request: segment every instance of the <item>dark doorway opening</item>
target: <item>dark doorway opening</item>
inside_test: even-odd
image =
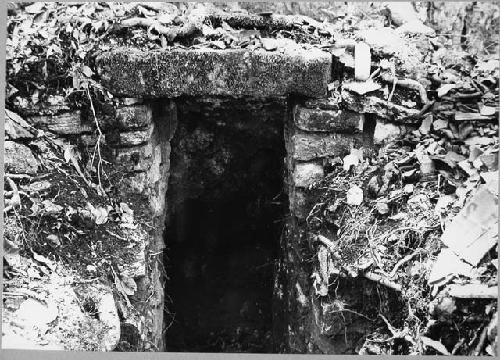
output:
[[[167,194],[167,220],[165,236],[166,249],[165,254],[166,273],[169,278],[165,288],[167,303],[166,324],[171,323],[165,334],[166,351],[211,352],[242,352],[265,353],[273,352],[273,291],[275,260],[279,254],[279,240],[282,230],[284,213],[287,206],[283,183],[285,152],[283,130],[286,108],[285,101],[273,101],[226,99],[183,99],[178,102],[178,126],[172,142],[170,182]]]

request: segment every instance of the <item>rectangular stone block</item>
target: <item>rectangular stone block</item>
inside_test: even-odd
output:
[[[291,214],[302,220],[306,219],[308,214],[310,210],[308,207],[307,196],[305,192],[299,189],[295,189],[291,193],[289,197],[289,205]]]
[[[80,144],[86,147],[93,147],[97,145],[98,135],[98,134],[93,133],[95,134],[84,134],[80,135],[79,140],[80,138]],[[106,136],[107,135],[103,134],[100,140],[101,144],[105,144],[106,142]]]
[[[122,132],[120,132],[119,137],[119,142],[120,146],[135,146],[143,144],[150,141],[154,128],[154,124],[152,124],[146,129],[137,130]]]
[[[309,99],[305,101],[304,106],[305,107],[311,109],[335,110],[339,110],[341,101],[340,94],[335,92],[334,91],[334,96],[328,98],[316,99]]]
[[[92,132],[94,128],[93,124],[89,123],[83,123],[82,120],[81,111],[77,110],[72,112],[51,115],[31,116],[27,118],[27,122],[37,128],[45,130],[62,135],[75,135]]]
[[[121,192],[126,193],[137,193],[139,194],[144,192],[148,183],[147,174],[144,172],[137,172],[131,173],[126,175],[120,183],[119,186]]]
[[[306,131],[336,132],[343,133],[351,133],[362,130],[363,123],[361,115],[350,111],[338,110],[310,109],[297,105],[294,111],[294,118],[296,126],[300,129]]]
[[[129,170],[136,171],[147,171],[151,166],[152,162],[153,148],[151,143],[146,143],[148,144],[127,148],[122,148],[114,149],[115,163],[125,167]]]
[[[326,157],[344,156],[349,153],[351,148],[360,148],[363,144],[363,138],[362,134],[296,134],[292,136],[292,142],[291,155],[294,160],[306,161]]]
[[[39,167],[39,163],[28,146],[12,141],[4,141],[4,171],[7,173],[34,174],[36,174]]]
[[[133,105],[131,106],[120,107],[116,109],[116,113],[115,117],[116,125],[121,129],[135,129],[145,127],[151,125],[152,121],[152,108],[148,105]]]
[[[277,97],[292,94],[298,94],[310,97],[324,97],[327,92],[327,85],[330,81],[332,58],[330,54],[319,49],[306,49],[298,46],[284,48],[284,52],[272,51],[251,51],[244,49],[221,50],[207,49],[143,51],[137,49],[119,48],[103,53],[96,58],[97,69],[104,85],[114,94],[118,96],[156,98],[173,98],[181,96],[234,96]]]
[[[293,185],[297,187],[306,188],[323,179],[324,175],[324,171],[322,166],[314,163],[296,163],[293,175]]]

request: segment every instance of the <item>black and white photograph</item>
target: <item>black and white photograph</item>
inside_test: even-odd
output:
[[[4,354],[15,350],[56,351],[76,352],[201,353],[498,356],[498,153],[500,54],[500,2],[475,1],[337,2],[37,2],[4,3],[4,96],[1,350]]]

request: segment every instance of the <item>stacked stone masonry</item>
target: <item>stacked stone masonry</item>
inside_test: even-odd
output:
[[[306,101],[304,105],[295,105],[293,113],[293,124],[289,132],[290,139],[289,156],[292,161],[289,173],[293,173],[290,190],[290,204],[292,213],[302,220],[306,219],[309,209],[309,202],[308,189],[323,178],[325,174],[323,163],[326,158],[342,157],[348,154],[352,148],[358,149],[364,145],[363,127],[364,123],[364,115],[335,108],[329,100],[317,99],[313,101]]]
[[[166,213],[166,196],[170,166],[170,144],[177,126],[176,98],[180,96],[211,97],[234,97],[258,99],[287,97],[289,112],[284,125],[287,175],[284,180],[289,199],[291,217],[281,256],[285,273],[280,275],[285,283],[281,284],[288,313],[285,327],[286,348],[293,352],[332,352],[331,345],[321,335],[321,311],[315,302],[307,260],[311,255],[300,252],[307,244],[305,223],[314,201],[314,195],[309,188],[327,175],[325,165],[329,159],[345,156],[354,148],[368,147],[374,135],[366,132],[366,119],[363,113],[374,109],[356,109],[353,102],[343,101],[344,95],[339,93],[327,95],[328,85],[332,80],[332,59],[329,53],[318,50],[298,50],[269,53],[265,52],[197,50],[143,52],[129,49],[118,49],[99,55],[96,59],[96,66],[102,82],[118,99],[110,119],[98,119],[104,131],[104,148],[111,151],[114,165],[124,173],[119,185],[121,196],[136,200],[138,207],[141,201],[148,202],[154,224],[137,255],[144,267],[131,269],[129,275],[137,281],[138,288],[136,305],[142,313],[146,339],[156,349],[163,350],[163,319],[164,297],[161,253],[164,247],[163,233]],[[93,146],[96,140],[94,123],[85,117],[83,111],[30,118],[30,124],[63,136],[77,135],[84,146]],[[10,148],[6,141],[6,151],[18,151],[13,144]],[[390,126],[380,122],[379,128]]]
[[[346,156],[351,149],[366,146],[366,135],[363,131],[365,118],[363,114],[343,109],[340,102],[341,94],[335,94],[327,99],[327,86],[332,80],[332,60],[329,54],[317,50],[288,53],[253,53],[245,51],[184,51],[144,53],[120,49],[98,56],[97,65],[104,84],[114,90],[115,95],[138,98],[120,98],[124,105],[117,108],[115,123],[120,132],[108,135],[115,150],[115,161],[127,169],[128,174],[123,186],[125,191],[135,191],[145,194],[149,199],[154,216],[158,219],[158,231],[151,239],[147,247],[163,248],[162,230],[165,213],[165,197],[168,175],[170,144],[176,125],[175,97],[180,96],[213,97],[218,96],[257,98],[265,99],[293,95],[288,99],[290,111],[285,125],[285,137],[287,173],[286,180],[291,216],[288,226],[289,232],[282,250],[283,268],[288,270],[280,276],[284,282],[280,286],[288,292],[283,300],[286,305],[285,326],[285,348],[292,352],[325,352],[333,352],[332,346],[320,333],[324,316],[315,304],[315,297],[310,280],[310,269],[307,260],[311,255],[298,256],[307,241],[304,223],[314,201],[314,194],[308,189],[325,176],[324,162],[328,159]],[[160,310],[146,317],[153,332],[150,337],[158,348],[162,349]],[[162,286],[160,273],[153,270],[149,275],[149,281],[156,281],[158,292]],[[161,297],[156,305],[163,304]],[[151,98],[160,99],[147,103]]]

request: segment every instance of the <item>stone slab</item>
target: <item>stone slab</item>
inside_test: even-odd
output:
[[[299,187],[306,188],[323,179],[324,175],[324,171],[322,166],[315,163],[296,163],[293,175],[294,186]]]
[[[153,150],[151,143],[147,143],[141,146],[137,146],[126,148],[120,148],[114,149],[114,161],[115,163],[125,167],[132,171],[148,171],[150,167],[152,162]]]
[[[152,110],[150,106],[146,105],[132,105],[128,106],[120,107],[116,109],[116,117],[115,115],[116,125],[121,129],[132,129],[146,127],[152,123]]]
[[[306,131],[336,132],[343,133],[349,132],[350,133],[360,130],[362,131],[362,115],[353,112],[341,110],[308,109],[300,106],[295,106],[294,117],[296,126],[300,129]]]
[[[297,94],[312,97],[322,97],[326,95],[331,73],[331,55],[318,49],[301,49],[297,47],[278,52],[254,51],[242,49],[219,50],[207,49],[141,51],[137,49],[121,48],[102,53],[95,58],[98,73],[104,86],[117,96],[153,98],[188,96],[233,96],[276,97],[291,94]]]
[[[4,141],[4,169],[6,173],[32,174],[36,174],[39,167],[39,163],[28,146],[12,141]]]
[[[351,148],[360,148],[363,144],[363,139],[362,134],[330,134],[326,135],[320,134],[296,134],[292,136],[292,155],[293,159],[303,161],[309,161],[315,159],[327,157],[345,156],[350,152]]]
[[[91,124],[83,123],[82,118],[81,111],[78,110],[73,112],[63,113],[54,115],[29,116],[26,121],[35,127],[50,131],[51,132],[62,135],[75,135],[92,132],[94,128]]]
[[[120,132],[119,137],[119,145],[127,147],[141,145],[150,141],[154,128],[152,123],[147,129],[135,130],[123,132]]]

